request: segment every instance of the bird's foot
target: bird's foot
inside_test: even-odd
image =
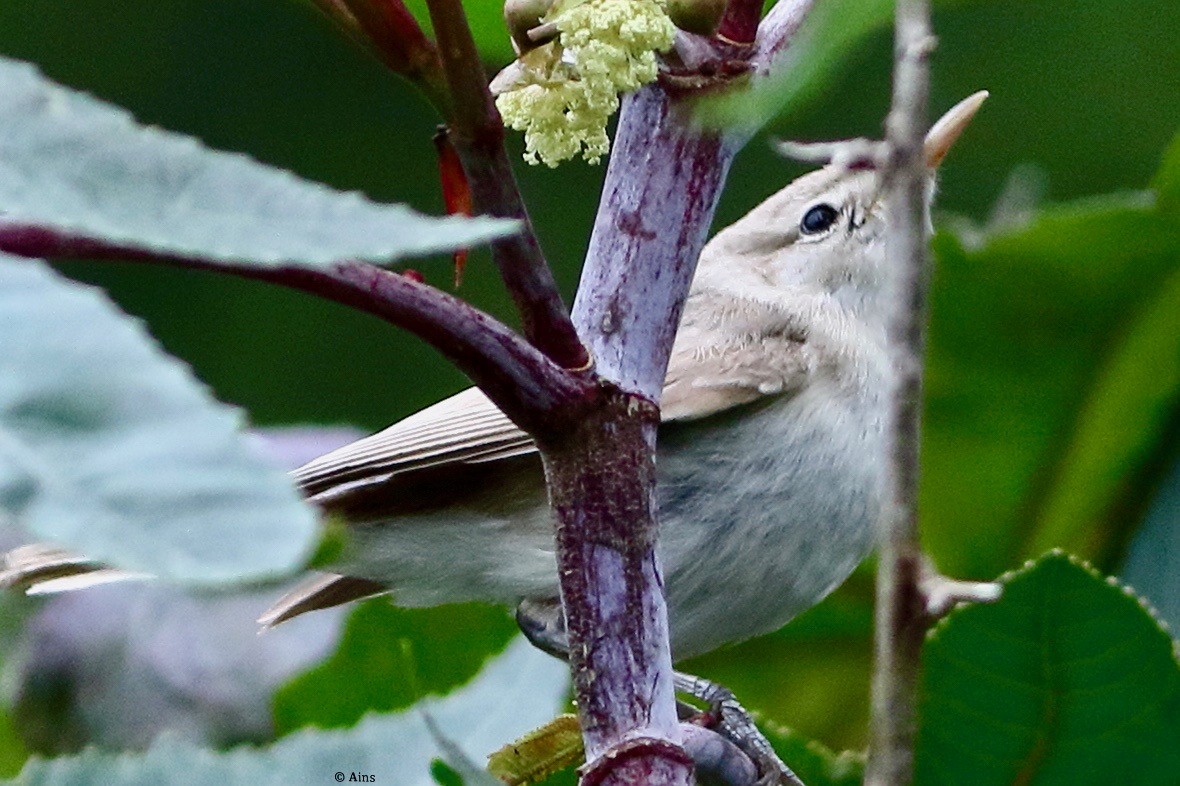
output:
[[[804,786],[798,777],[778,756],[771,744],[756,726],[751,715],[736,699],[732,691],[712,681],[680,672],[674,672],[675,690],[693,697],[707,704],[709,709],[693,717],[695,721],[713,728],[736,745],[752,759],[759,769],[758,786]]]
[[[678,692],[691,696],[706,704],[708,708],[702,712],[688,704],[678,703],[682,719],[713,730],[738,747],[756,765],[759,774],[754,786],[804,786],[791,769],[780,759],[767,739],[757,728],[750,714],[736,699],[730,690],[714,682],[680,672],[674,672],[674,686]],[[547,603],[526,600],[519,605],[516,612],[517,625],[534,646],[561,659],[568,658],[568,641],[560,605],[555,601]]]
[[[521,601],[516,610],[516,622],[522,633],[534,647],[561,660],[568,660],[569,647],[563,612],[560,602],[555,600],[547,602],[526,599]]]

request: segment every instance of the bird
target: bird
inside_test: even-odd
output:
[[[700,256],[671,355],[661,397],[657,454],[658,554],[664,577],[672,655],[678,661],[776,630],[839,586],[871,550],[886,501],[886,426],[896,369],[889,326],[891,301],[886,249],[887,210],[879,169],[836,161],[792,181],[709,241]],[[329,573],[317,573],[278,600],[258,621],[271,627],[308,612],[387,593],[398,606],[420,607],[467,601],[488,601],[515,607],[525,633],[561,623],[554,537],[540,455],[534,441],[476,388],[467,389],[371,435],[312,460],[292,473],[305,495],[348,532]],[[928,132],[923,150],[928,171],[927,225],[938,167],[988,95],[983,90],[954,105]],[[10,554],[5,580],[26,585],[67,575],[73,588],[90,564],[54,548]]]
[[[711,240],[702,251],[673,348],[663,391],[657,453],[658,553],[664,573],[673,656],[678,660],[775,630],[838,587],[870,551],[885,498],[885,423],[895,371],[888,327],[890,308],[885,247],[886,209],[878,170],[831,164],[791,182]],[[388,592],[403,607],[480,600],[535,610],[559,608],[555,552],[541,463],[536,447],[483,393],[473,387],[299,469],[293,475],[312,501],[349,523],[341,573],[317,576],[282,599],[260,620],[269,626],[317,608]],[[987,97],[982,91],[957,104],[928,132],[924,151],[932,188],[937,167]]]

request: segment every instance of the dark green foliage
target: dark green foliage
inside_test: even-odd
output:
[[[864,781],[864,755],[849,752],[835,753],[821,744],[795,732],[772,723],[763,723],[761,727],[782,760],[786,762],[807,786],[857,786]]]
[[[339,727],[350,726],[369,711],[391,711],[407,708],[426,695],[442,695],[471,679],[489,657],[501,650],[517,629],[504,610],[475,603],[421,610],[397,609],[385,598],[375,598],[360,605],[350,616],[339,648],[331,658],[279,690],[274,700],[276,727],[281,734],[303,726]]]
[[[923,490],[926,543],[942,569],[954,575],[988,578],[1053,546],[1062,546],[1110,569],[1128,530],[1139,522],[1133,503],[1142,501],[1153,480],[1150,466],[1168,435],[1163,426],[1180,405],[1180,318],[1171,303],[1180,273],[1180,218],[1159,209],[1154,191],[1085,200],[1047,209],[1014,229],[993,231],[977,239],[970,232],[941,234],[935,241],[938,263],[932,299]]]
[[[957,609],[932,632],[924,648],[924,678],[919,741],[916,753],[917,783],[930,785],[1085,784],[1123,783],[1150,786],[1174,785],[1180,775],[1180,676],[1174,642],[1132,592],[1057,551],[1005,579],[1005,594],[999,603]]]
[[[440,759],[433,759],[430,765],[430,775],[439,786],[464,786],[464,782],[460,774]]]

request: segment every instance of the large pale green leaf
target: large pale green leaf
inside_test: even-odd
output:
[[[138,125],[128,112],[48,81],[33,66],[0,56],[0,218],[155,253],[200,258],[211,262],[315,265],[356,258],[382,262],[473,246],[512,232],[515,222],[484,218],[426,217],[402,205],[377,205],[358,193],[338,192],[236,154],[211,151],[193,138]]]
[[[188,582],[209,583],[267,577],[296,569],[313,548],[317,520],[284,472],[262,458],[241,433],[242,417],[236,410],[216,402],[183,364],[163,353],[138,323],[119,312],[98,290],[61,278],[41,262],[0,255],[0,519],[6,514],[29,533],[112,565]]]
[[[431,760],[440,755],[437,742],[417,708],[392,715],[371,715],[348,730],[302,730],[264,748],[240,748],[224,753],[201,749],[176,741],[162,741],[145,753],[116,755],[91,751],[75,757],[31,761],[14,783],[24,786],[119,786],[173,784],[192,786],[287,786],[291,784],[334,784],[342,772],[345,784],[353,773],[371,775],[371,783],[401,786],[427,786],[435,783],[430,774]],[[537,651],[520,638],[469,685],[443,699],[425,705],[446,740],[456,745],[471,761],[484,763],[488,754],[510,740],[553,717],[559,711],[568,683],[567,666]]]
[[[406,708],[426,694],[443,694],[473,677],[489,656],[501,650],[517,630],[502,608],[473,604],[454,605],[425,609],[406,609],[394,607],[387,598],[377,598],[361,604],[350,616],[338,649],[328,660],[292,681],[277,693],[274,700],[276,728],[281,733],[308,725],[324,727],[350,726],[369,711],[388,711]]]
[[[1170,786],[1180,775],[1180,669],[1171,638],[1131,593],[1063,554],[1054,553],[1004,579],[1005,591],[999,603],[959,608],[938,626],[925,645],[919,738],[915,755],[917,783],[984,786],[1018,784],[1089,784],[1132,783],[1138,786]]]

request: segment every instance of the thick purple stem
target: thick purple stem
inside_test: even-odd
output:
[[[542,435],[560,428],[571,416],[570,408],[589,403],[597,396],[597,388],[583,376],[572,374],[560,368],[508,327],[456,297],[402,275],[363,262],[342,262],[325,268],[265,267],[227,264],[196,258],[157,254],[140,249],[121,247],[89,238],[73,237],[47,228],[0,223],[0,251],[27,257],[106,259],[161,263],[230,274],[301,290],[365,312],[414,333],[440,351],[475,382],[515,422],[530,433]]]
[[[755,74],[762,76],[769,75],[778,65],[781,57],[787,50],[795,34],[806,19],[817,0],[778,0],[759,25],[757,37],[757,51],[753,60]]]
[[[692,766],[666,752],[681,741],[673,694],[667,613],[656,552],[654,449],[659,397],[679,317],[736,145],[726,144],[719,136],[691,130],[686,113],[659,86],[650,86],[625,99],[573,316],[603,378],[616,386],[612,416],[584,423],[575,439],[547,451],[547,467],[558,523],[558,556],[576,686],[589,766],[607,771],[597,782],[689,784]],[[654,741],[644,757],[618,758],[618,741],[637,738]]]
[[[668,359],[687,293],[729,168],[737,148],[714,134],[700,134],[690,128],[687,108],[672,101],[663,89],[649,85],[624,100],[613,150],[573,312],[574,321],[593,356],[600,374],[625,389],[658,402]]]

